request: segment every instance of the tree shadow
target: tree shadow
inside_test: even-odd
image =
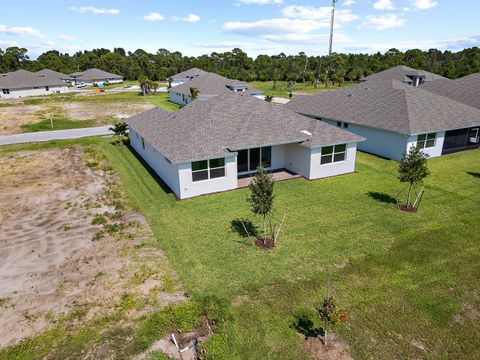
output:
[[[250,236],[257,238],[259,237],[257,226],[250,221],[251,220],[243,219],[234,219],[231,223],[231,227],[233,231],[237,232],[240,236],[244,238],[248,238]]]
[[[375,192],[368,192],[367,195],[376,200],[380,202],[387,203],[395,204],[397,203],[396,199],[385,193]]]
[[[324,335],[324,331],[322,327],[316,327],[313,321],[310,316],[305,313],[295,315],[295,320],[292,326],[297,331],[306,337],[318,337]]]
[[[466,173],[476,178],[480,178],[480,172],[468,172]]]

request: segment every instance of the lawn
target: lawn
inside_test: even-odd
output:
[[[96,120],[74,120],[59,118],[53,118],[52,121],[50,119],[46,120],[41,120],[40,122],[20,125],[23,132],[32,132],[43,131],[60,130],[71,129],[84,128],[96,126]],[[51,126],[53,122],[53,127]]]
[[[478,340],[480,336],[479,308],[480,252],[480,210],[478,206],[480,179],[480,149],[428,160],[432,173],[426,182],[426,193],[419,212],[415,214],[400,212],[389,199],[401,188],[396,177],[397,163],[362,153],[358,153],[356,173],[314,181],[298,179],[276,183],[276,217],[288,216],[276,249],[268,252],[257,248],[233,229],[232,222],[239,219],[248,219],[260,226],[260,219],[252,217],[246,201],[248,188],[186,200],[178,201],[128,147],[111,146],[109,139],[98,139],[102,150],[118,174],[131,205],[143,213],[152,228],[157,246],[165,252],[195,302],[210,295],[227,302],[231,314],[226,323],[228,338],[219,345],[223,355],[215,358],[234,359],[306,359],[301,338],[293,326],[299,314],[313,314],[323,295],[327,279],[331,276],[338,302],[348,310],[348,323],[336,326],[335,331],[349,347],[354,358],[363,359],[420,358],[446,358],[465,359],[480,358]],[[50,145],[26,145],[3,148],[13,150],[43,146],[68,146],[63,141]]]
[[[328,84],[330,85],[327,88],[323,83],[318,85],[318,87],[313,86],[311,82],[301,83],[294,83],[290,88],[287,81],[277,81],[275,90],[273,90],[273,82],[271,81],[264,82],[258,81],[253,82],[248,83],[251,87],[261,91],[266,95],[270,95],[278,97],[289,98],[289,91],[291,91],[295,94],[296,93],[307,93],[311,94],[318,93],[328,90],[336,90],[354,85],[350,82],[346,82],[341,86]]]
[[[300,339],[292,327],[296,314],[313,310],[322,297],[326,280],[330,275],[335,285],[338,299],[348,310],[350,320],[335,329],[351,347],[355,358],[391,358],[392,354],[402,358],[478,358],[480,351],[476,344],[480,335],[478,282],[480,278],[479,218],[480,150],[450,155],[428,161],[433,172],[427,181],[426,195],[418,214],[399,212],[386,195],[394,195],[400,186],[396,178],[397,163],[359,153],[356,173],[317,181],[300,179],[277,183],[276,188],[277,217],[288,214],[285,229],[275,251],[261,251],[232,229],[232,221],[242,218],[260,222],[252,216],[245,201],[248,191],[244,189],[177,202],[146,169],[128,148],[111,147],[104,142],[103,149],[121,178],[133,205],[144,213],[154,232],[159,247],[164,250],[194,299],[210,294],[229,301],[234,318],[229,324],[228,358],[271,359],[299,359],[305,356]]]

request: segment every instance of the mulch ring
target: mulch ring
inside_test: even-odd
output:
[[[257,238],[255,241],[255,245],[260,248],[265,250],[272,249],[274,248],[275,244],[275,242],[271,239],[267,237],[265,243],[263,238]]]
[[[411,212],[415,213],[417,212],[417,208],[412,206],[409,206],[405,204],[399,204],[398,207],[401,210],[407,212]]]

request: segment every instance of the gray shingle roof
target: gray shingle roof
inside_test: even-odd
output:
[[[41,75],[53,77],[56,77],[62,80],[71,80],[72,78],[72,77],[66,74],[52,70],[48,69],[42,69],[44,70],[37,71],[36,74]]]
[[[312,96],[298,96],[285,106],[301,114],[337,120],[407,135],[413,135],[421,133],[457,129],[480,125],[480,110],[454,100],[433,93],[423,89],[423,87],[414,87],[395,80],[388,81],[370,81],[358,84],[347,89],[325,92],[321,94]]]
[[[170,77],[174,80],[183,80],[192,77],[197,77],[206,73],[205,71],[197,68],[191,68],[191,69],[181,72]]]
[[[258,92],[257,90],[249,88],[247,84],[238,80],[229,79],[214,73],[206,73],[186,83],[176,86],[173,88],[169,89],[169,92],[173,92],[179,94],[190,95],[190,88],[193,87],[198,88],[200,96],[216,96],[222,94],[230,93],[232,90],[229,89],[228,86],[245,86],[248,88],[247,93]]]
[[[480,109],[480,75],[479,73],[476,80],[474,75],[468,78],[464,78],[453,80],[446,79],[424,84],[420,88],[422,89],[457,101]]]
[[[16,70],[18,71],[0,74],[0,89],[14,89],[29,88],[47,86],[65,86],[65,83],[60,78],[46,75],[41,75],[24,70]]]
[[[248,95],[231,93],[218,96],[206,101],[196,101],[174,113],[169,113],[159,108],[155,108],[131,117],[126,120],[127,124],[143,137],[172,162],[177,163],[226,156],[237,150],[248,148],[289,143],[300,143],[306,147],[316,147],[344,143],[355,142],[364,140],[363,138],[328,124],[299,115],[281,105],[275,105]]]
[[[83,81],[101,80],[110,79],[123,79],[123,76],[107,72],[99,69],[93,68],[82,72],[78,72],[70,74],[70,76],[74,77],[76,79]]]
[[[396,80],[407,83],[411,82],[413,80],[408,76],[418,76],[425,75],[425,82],[429,82],[443,79],[447,79],[436,74],[422,70],[419,70],[408,67],[408,66],[401,65],[399,66],[393,67],[369,76],[365,77],[361,79],[362,81],[391,80]]]

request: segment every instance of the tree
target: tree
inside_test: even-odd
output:
[[[192,101],[198,98],[199,92],[200,92],[198,88],[194,87],[190,87],[190,93]]]
[[[428,176],[430,172],[427,166],[427,161],[428,155],[422,152],[419,148],[412,145],[409,150],[410,151],[404,153],[400,162],[398,170],[400,182],[404,183],[408,183],[407,204],[407,209],[411,207],[411,193],[413,188],[415,184],[422,182],[424,178]],[[417,197],[417,201],[420,195],[420,193]]]
[[[340,308],[337,304],[335,299],[332,295],[333,288],[329,280],[327,284],[326,295],[323,301],[318,308],[319,315],[322,321],[324,321],[324,345],[327,346],[328,344],[328,336],[329,326],[345,322],[347,319],[347,315],[346,311]]]
[[[154,90],[154,94],[156,94],[159,87],[159,83],[158,82],[154,82],[152,81],[150,85],[153,90]]]
[[[125,122],[118,122],[120,123],[115,123],[114,126],[109,128],[109,131],[112,131],[117,137],[118,135],[119,141],[117,142],[121,143],[123,139],[123,137],[127,134],[128,126]]]
[[[142,75],[143,76],[140,76],[138,80],[140,87],[142,91],[142,95],[145,96],[146,96],[149,90],[150,81],[146,76]]]
[[[270,102],[270,104],[273,100],[273,96],[271,95],[266,95],[265,97],[265,101]]]
[[[173,78],[172,77],[168,77],[168,88],[170,89],[172,86]]]
[[[251,209],[254,214],[263,216],[263,241],[266,245],[267,235],[267,216],[270,215],[273,210],[274,192],[274,183],[273,176],[266,173],[264,168],[260,166],[257,169],[257,173],[249,185],[250,195],[248,199]]]

